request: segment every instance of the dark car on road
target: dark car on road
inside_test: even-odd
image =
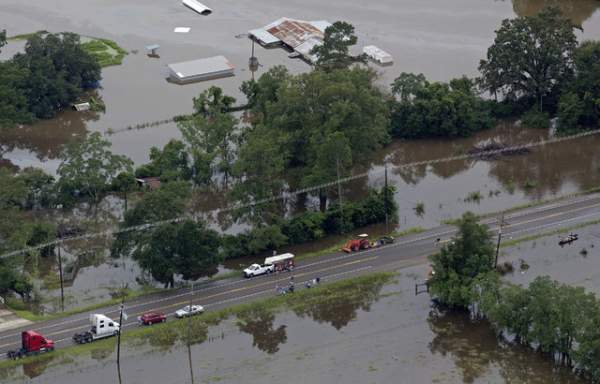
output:
[[[165,322],[166,320],[166,316],[164,313],[160,312],[149,312],[144,314],[138,318],[141,324],[146,325],[151,325],[156,323]]]

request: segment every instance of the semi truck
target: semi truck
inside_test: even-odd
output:
[[[89,343],[96,340],[117,335],[120,330],[120,324],[114,321],[108,317],[102,314],[90,314],[90,320],[91,326],[90,330],[80,333],[73,334],[73,341],[79,344]]]
[[[7,352],[8,358],[15,359],[21,358],[26,356],[49,352],[54,350],[54,341],[46,338],[39,333],[30,330],[24,331],[21,335],[22,345],[20,349]]]
[[[286,253],[277,255],[265,258],[264,265],[257,264],[253,264],[247,268],[243,271],[245,277],[249,278],[267,273],[279,272],[284,271],[290,271],[295,267],[294,259],[294,255],[291,253]]]

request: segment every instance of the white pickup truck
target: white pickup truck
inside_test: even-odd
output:
[[[274,272],[274,265],[266,265],[252,264],[252,265],[245,269],[244,270],[244,277],[248,278],[260,275],[267,273],[271,273]]]
[[[265,258],[264,265],[254,264],[243,270],[244,277],[248,278],[268,273],[286,271],[290,271],[295,267],[294,260],[294,255],[290,253],[286,253],[282,254],[269,257]]]

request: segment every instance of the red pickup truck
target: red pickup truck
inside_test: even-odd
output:
[[[151,325],[156,323],[165,322],[166,320],[166,316],[164,313],[160,312],[149,312],[144,314],[138,318],[141,324],[146,325]]]

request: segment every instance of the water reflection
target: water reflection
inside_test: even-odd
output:
[[[287,341],[286,325],[281,325],[277,328],[274,328],[275,315],[273,311],[260,306],[256,306],[239,314],[237,323],[239,330],[253,336],[253,346],[269,354],[273,354],[279,351],[279,346]]]
[[[429,345],[429,350],[433,353],[452,358],[462,377],[464,383],[472,383],[479,379],[489,375],[490,371],[498,371],[506,383],[519,382],[531,384],[544,384],[553,383],[568,384],[583,383],[584,381],[574,376],[569,370],[558,367],[531,350],[524,347],[499,342],[494,332],[487,322],[472,322],[466,313],[446,311],[434,308],[430,313],[427,321],[434,336]]]
[[[49,365],[56,357],[50,354],[43,357],[44,358],[39,358],[34,361],[31,361],[23,364],[23,374],[32,379],[41,375],[42,375]]]
[[[351,287],[347,287],[336,291],[329,291],[326,287],[317,295],[313,295],[303,298],[303,301],[293,306],[292,310],[298,316],[303,317],[307,316],[320,323],[330,323],[337,331],[346,326],[352,321],[356,319],[358,310],[369,311],[372,304],[378,300],[381,289],[386,281],[373,281],[375,282],[358,283]]]
[[[513,0],[513,9],[516,14],[520,16],[529,16],[534,15],[541,11],[544,7],[553,6],[558,7],[562,12],[566,16],[575,24],[581,27],[584,22],[591,17],[596,10],[600,7],[600,3],[596,0]]]
[[[84,138],[87,133],[87,122],[91,121],[95,121],[99,119],[99,113],[92,111],[78,112],[69,110],[62,112],[55,118],[48,120],[42,120],[32,125],[26,125],[14,127],[4,127],[0,128],[0,156],[6,153],[11,152],[17,149],[30,151],[42,162],[51,159],[56,159],[60,154],[64,145],[72,140]]]

